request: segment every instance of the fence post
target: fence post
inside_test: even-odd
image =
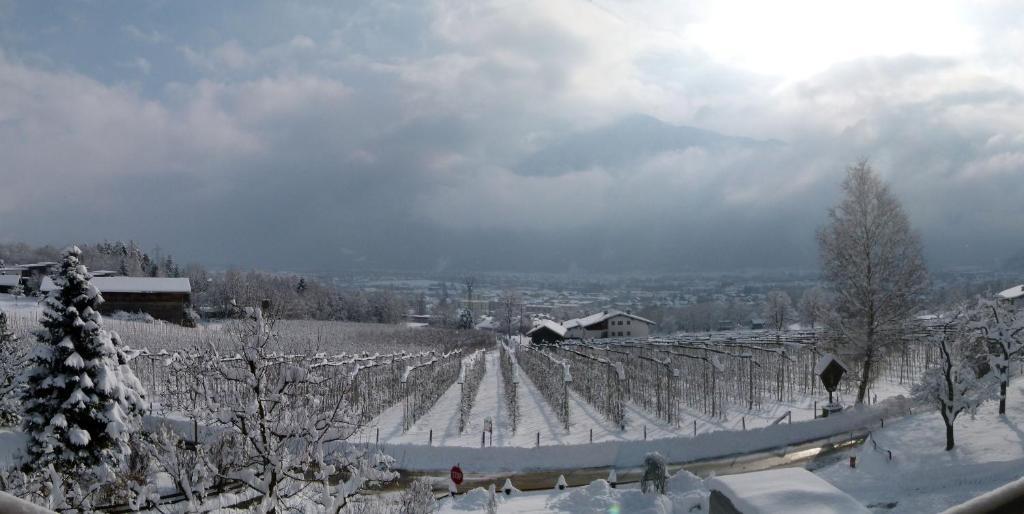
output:
[[[643,427],[643,438],[646,442],[647,438],[647,427],[645,424]]]
[[[540,434],[539,431],[536,434],[536,446],[539,447]]]
[[[432,446],[432,429],[430,429],[429,433],[428,446]]]
[[[697,434],[697,421],[695,418],[693,421],[693,428],[694,436],[698,435]]]
[[[745,416],[744,415],[741,419],[742,423],[742,427],[743,431],[747,431],[746,430]]]
[[[590,428],[590,443],[593,443],[593,428]]]
[[[379,425],[376,429],[375,444],[378,445],[379,445]]]
[[[482,431],[481,436],[481,448],[484,448],[486,445],[486,431]]]

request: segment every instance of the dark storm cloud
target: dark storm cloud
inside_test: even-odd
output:
[[[521,4],[441,2],[402,4],[371,2],[213,7],[201,22],[175,4],[138,3],[124,11],[41,13],[22,3],[0,15],[0,150],[6,161],[0,172],[0,238],[59,243],[107,238],[135,239],[218,265],[256,265],[290,269],[376,267],[568,270],[698,269],[815,264],[814,231],[836,198],[845,165],[868,155],[905,202],[935,264],[990,263],[1020,248],[1024,160],[1024,105],[1019,69],[1006,66],[995,50],[983,49],[978,61],[1001,63],[989,68],[958,57],[867,57],[841,63],[805,79],[782,81],[726,65],[656,29],[645,7],[564,2]],[[52,25],[60,35],[48,40],[33,34]],[[700,12],[674,11],[682,25]]]

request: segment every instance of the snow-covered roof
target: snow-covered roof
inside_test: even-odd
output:
[[[653,321],[628,313],[617,310],[607,310],[584,317],[568,320],[561,324],[567,329],[578,327],[585,328],[589,326],[609,319],[616,316],[623,316],[631,318],[647,324],[654,325]]]
[[[1003,299],[1007,300],[1011,300],[1019,298],[1024,297],[1024,283],[1005,290],[1000,292],[997,296]]]
[[[192,293],[189,278],[142,277],[94,277],[89,281],[102,293]],[[45,277],[39,290],[46,292],[56,289],[56,285],[49,277]]]
[[[542,328],[546,328],[560,336],[564,337],[567,331],[567,328],[551,320],[543,319],[539,323],[526,333],[527,337],[531,335]]]
[[[831,361],[835,361],[848,373],[850,370],[849,366],[844,363],[841,359],[831,354],[826,353],[821,356],[816,363],[814,371],[815,375],[820,375],[825,369]]]
[[[484,316],[481,321],[474,325],[474,328],[481,330],[494,330],[500,327],[498,324],[492,317],[488,316]]]
[[[824,514],[869,514],[869,510],[849,495],[813,473],[803,468],[784,468],[779,469],[715,477],[706,481],[710,489],[719,491],[729,499],[737,510],[746,514],[778,513],[801,514],[805,513]]]
[[[11,287],[15,286],[19,283],[21,279],[21,275],[0,275],[0,286]]]

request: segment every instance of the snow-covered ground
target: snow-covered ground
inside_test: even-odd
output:
[[[964,414],[955,424],[956,448],[946,453],[944,424],[937,412],[924,412],[886,424],[884,429],[876,430],[872,436],[879,447],[893,452],[893,460],[889,461],[887,455],[874,449],[870,442],[851,454],[858,456],[857,469],[851,469],[846,461],[823,468],[816,473],[877,512],[906,513],[938,512],[1019,478],[1024,468],[1024,380],[1017,380],[1009,387],[1006,417],[998,416],[997,402],[990,402],[982,406],[974,418]]]

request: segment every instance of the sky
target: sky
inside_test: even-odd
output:
[[[838,2],[813,0],[682,2],[671,0],[407,1],[90,1],[44,2],[0,0],[0,240],[57,244],[132,239],[208,265],[311,271],[362,269],[563,271],[669,271],[818,266],[814,231],[824,224],[847,166],[866,157],[902,200],[933,267],[999,265],[1024,247],[1024,9],[1004,0]]]

